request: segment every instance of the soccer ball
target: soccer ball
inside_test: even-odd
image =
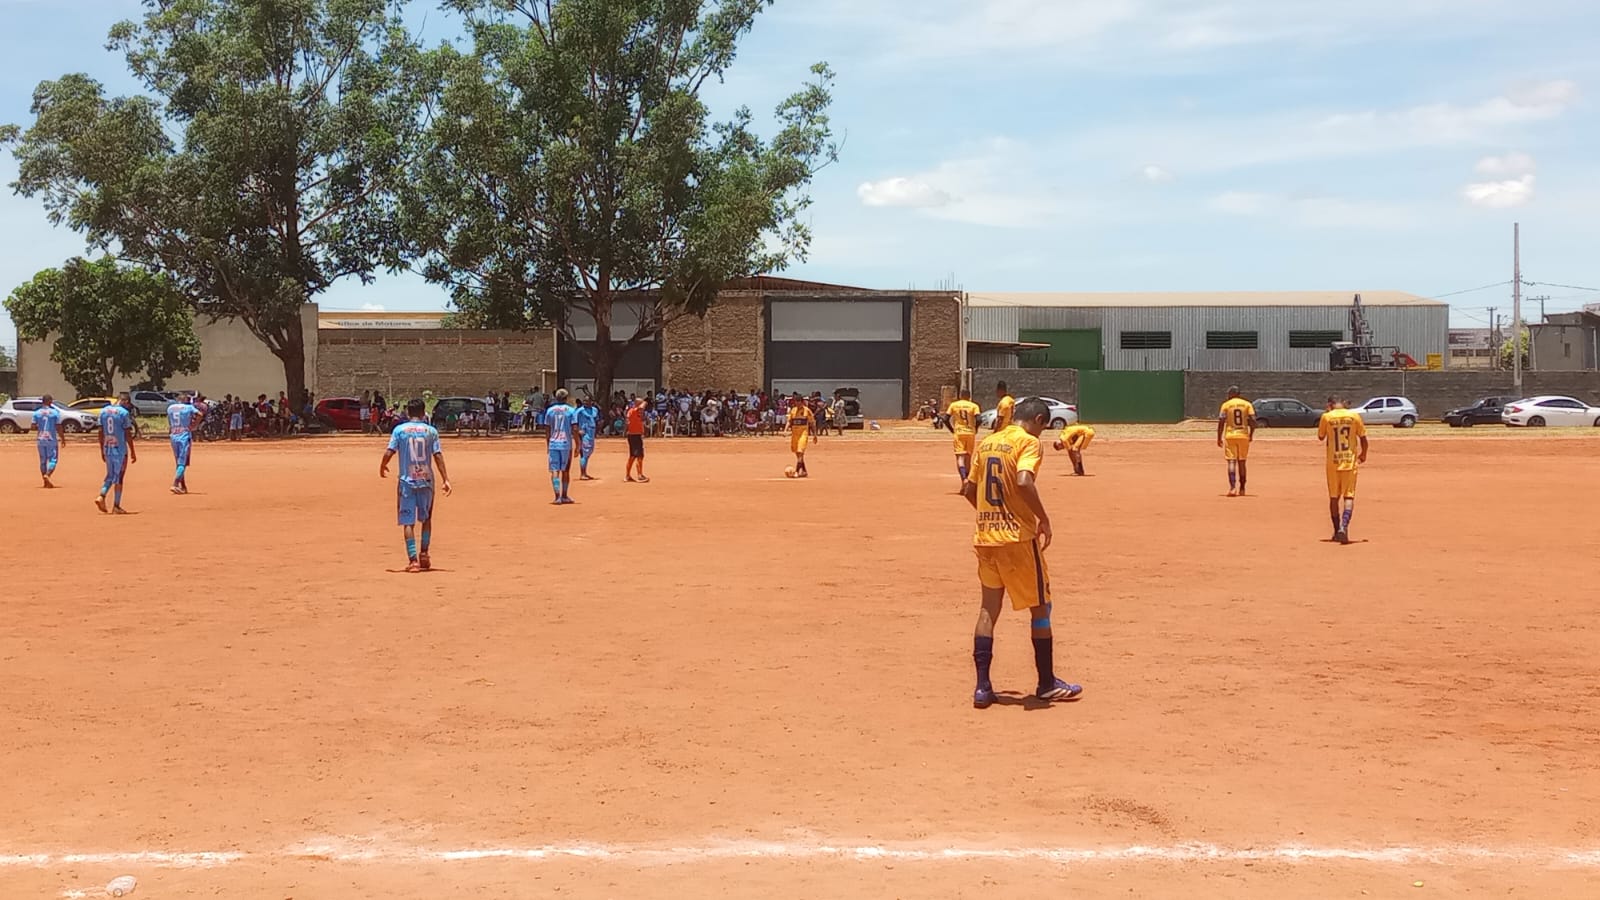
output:
[[[796,475],[796,471],[794,467],[786,467],[784,471],[785,478],[794,478]]]

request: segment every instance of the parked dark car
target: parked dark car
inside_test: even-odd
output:
[[[432,413],[431,424],[441,432],[454,431],[458,428],[458,421],[462,414],[469,411],[485,412],[487,408],[483,399],[464,397],[447,397],[437,400]]]
[[[1518,398],[1506,396],[1482,398],[1468,406],[1450,410],[1444,413],[1441,420],[1452,427],[1469,427],[1480,424],[1503,424],[1502,415],[1504,406]]]
[[[1253,401],[1257,426],[1263,428],[1288,427],[1316,427],[1324,411],[1312,407],[1296,399],[1288,398],[1268,398]]]

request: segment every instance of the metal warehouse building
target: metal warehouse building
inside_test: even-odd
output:
[[[971,368],[1047,368],[1125,371],[1327,371],[1332,342],[1351,340],[1351,313],[1356,292],[1314,291],[1310,292],[1125,293],[970,293],[966,299],[967,366]],[[1397,291],[1359,291],[1374,345],[1395,347],[1419,361],[1448,353],[1448,304]]]

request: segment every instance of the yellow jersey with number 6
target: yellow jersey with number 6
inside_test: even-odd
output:
[[[973,459],[968,479],[976,488],[977,515],[974,546],[989,547],[1031,542],[1037,535],[1037,519],[1018,494],[1018,475],[1025,471],[1037,476],[1042,459],[1041,447],[1038,439],[1019,426],[1012,425],[993,434],[980,442]]]
[[[1358,469],[1359,439],[1367,435],[1364,423],[1359,414],[1352,410],[1340,408],[1325,412],[1319,421],[1318,437],[1326,442],[1326,454],[1327,468],[1331,471],[1353,472]]]

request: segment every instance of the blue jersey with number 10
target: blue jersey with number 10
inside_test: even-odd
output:
[[[433,457],[441,452],[439,431],[425,422],[409,421],[396,427],[392,432],[388,449],[397,453],[399,461],[400,480],[411,487],[431,487],[433,482]]]

